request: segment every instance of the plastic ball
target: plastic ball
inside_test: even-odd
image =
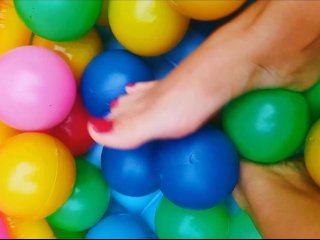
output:
[[[304,150],[305,156],[305,163],[308,171],[310,175],[316,183],[320,186],[320,147],[319,149],[320,143],[320,121],[318,121],[313,127],[310,132],[307,138],[305,145],[305,152]]]
[[[20,133],[21,132],[17,130],[12,128],[0,121],[0,146],[5,143],[8,139]]]
[[[228,236],[229,224],[230,220],[226,206],[221,204],[209,209],[200,211],[185,209],[175,205],[167,199],[163,198],[156,214],[156,233],[160,239],[226,239]]]
[[[45,219],[33,220],[25,220],[9,217],[5,217],[5,222],[6,226],[9,231],[9,234],[12,239],[55,239],[55,237],[52,230],[48,224]]]
[[[88,162],[81,158],[76,159],[76,180],[73,192],[70,197],[60,209],[50,216],[48,218],[49,223],[56,228],[72,232],[84,231],[96,224],[104,215],[109,205],[110,191],[107,185],[104,181],[103,177],[99,169],[92,165]]]
[[[160,205],[163,195],[161,192],[162,191],[158,191],[151,200],[148,204],[143,210],[140,215],[146,222],[154,232],[156,231],[155,222],[156,213]]]
[[[126,214],[118,214],[116,215],[112,215],[105,218],[95,226],[89,230],[88,235],[87,233],[86,239],[154,239],[156,238],[154,234],[142,219],[137,216]]]
[[[53,228],[54,235],[55,235],[57,239],[85,239],[86,233],[87,235],[87,231],[77,232],[71,232],[59,229],[57,229]]]
[[[231,217],[229,239],[262,239],[261,235],[260,234],[252,220],[248,214],[247,214],[243,211],[240,212]]]
[[[81,90],[84,102],[85,105],[90,114],[96,117],[105,117],[110,111],[110,105],[113,100],[126,93],[125,88],[129,83],[141,82],[151,80],[153,79],[153,74],[151,70],[144,60],[124,50],[111,50],[103,53],[96,57],[88,66],[84,73],[81,85]]]
[[[63,0],[52,0],[48,1],[38,0],[14,0],[17,11],[19,15],[24,22],[35,34],[47,39],[55,41],[69,41],[77,39],[83,36],[94,26],[100,15],[102,4],[102,0],[92,0],[88,1],[78,0],[67,1]]]
[[[109,0],[109,23],[113,33],[120,43],[133,53],[144,56],[155,56],[160,55],[168,51],[177,45],[187,31],[189,24],[189,19],[181,15],[172,9],[167,1],[150,0],[146,1],[134,0],[124,0],[120,1],[116,0]]]
[[[238,204],[233,197],[234,196],[229,196],[229,198],[227,199],[225,203],[228,209],[230,215],[232,216],[237,214],[243,210],[239,207],[239,205]]]
[[[246,0],[237,0],[233,1],[217,0],[212,1],[202,0],[190,0],[186,1],[176,0],[170,0],[171,6],[182,14],[188,17],[199,20],[216,20],[225,17],[229,15],[238,9],[244,4]]]
[[[74,156],[79,156],[84,154],[90,150],[94,143],[93,139],[90,136],[88,132],[87,126],[89,118],[89,115],[84,106],[81,97],[77,95],[76,101],[68,117],[60,124],[56,127],[48,131],[49,134],[57,138],[65,144]]]
[[[104,49],[105,50],[125,50],[125,49],[114,36],[110,28],[109,27],[97,26],[97,30],[101,36],[103,41]]]
[[[24,24],[20,19],[16,12],[14,5],[12,0],[0,0],[0,21],[1,25],[0,30],[0,56],[1,56],[8,51],[20,46],[28,45],[31,37],[32,33]]]
[[[209,126],[206,126],[195,133],[184,138],[176,140],[171,140],[160,142],[157,150],[157,154],[156,158],[160,184],[160,189],[166,197],[177,205],[185,208],[198,209],[207,209],[225,200],[232,192],[238,181],[239,173],[239,158],[233,145],[227,137],[220,131]]]
[[[260,90],[249,93],[233,101],[224,109],[223,118],[223,123],[225,131],[231,138],[243,157],[249,160],[262,163],[274,163],[286,159],[294,154],[302,145],[310,125],[310,113],[308,105],[303,96],[299,93],[281,89],[274,89],[270,90]]]
[[[50,136],[39,133],[23,133],[9,139],[0,149],[0,211],[9,216],[31,220],[44,218],[56,211],[68,198],[71,194],[75,179],[75,165],[73,157],[67,148],[58,140]]]
[[[8,227],[6,226],[5,221],[5,216],[1,214],[0,215],[0,239],[11,239],[9,235]]]
[[[159,80],[163,79],[169,75],[175,68],[175,65],[169,61],[168,61],[162,56],[158,56],[160,57],[148,57],[144,58],[145,60],[152,69],[154,73],[155,79]]]
[[[72,70],[78,83],[79,83],[82,77],[84,70],[94,57],[101,53],[103,48],[102,41],[99,35],[96,30],[92,30],[81,38],[73,41],[63,42],[56,42],[44,39],[38,36],[34,36],[32,44],[38,46],[44,47],[56,52],[58,54],[66,61]]]
[[[306,91],[304,95],[308,103],[311,110],[311,115],[313,123],[319,119],[320,119],[320,81],[313,86],[313,87]]]
[[[158,188],[157,180],[155,176],[154,153],[154,143],[148,143],[136,149],[130,150],[120,150],[104,147],[102,154],[102,168],[104,177],[112,189],[129,196],[143,196],[151,193],[157,190]]]
[[[76,84],[72,72],[66,63],[56,54],[44,48],[30,46],[17,48],[7,53],[0,58],[0,70],[1,74],[0,83],[0,95],[3,101],[0,101],[0,119],[8,125],[19,130],[32,131],[45,130],[53,127],[62,122],[67,116],[71,110],[75,100],[76,94]]]
[[[151,193],[150,194],[138,197],[134,197],[122,194],[114,190],[111,191],[111,196],[113,200],[120,204],[126,212],[139,215],[140,214],[144,211],[144,210],[154,198],[158,195],[159,195],[160,191],[158,191]]]
[[[97,168],[101,169],[101,158],[102,152],[104,147],[102,145],[96,144],[87,152],[88,153],[84,155],[84,159],[86,160],[97,167]]]

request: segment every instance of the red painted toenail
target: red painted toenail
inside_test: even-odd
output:
[[[127,87],[133,87],[137,84],[135,83],[131,83],[127,84]]]
[[[89,122],[93,127],[93,129],[97,132],[108,132],[112,131],[113,127],[113,122],[108,120],[97,118],[91,117],[89,121]]]
[[[111,109],[117,106],[119,102],[118,99],[114,99],[116,100],[111,101],[110,106]]]

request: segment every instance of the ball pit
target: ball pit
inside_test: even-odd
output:
[[[213,31],[230,21],[254,1],[239,0],[235,1],[177,0],[164,1],[152,0],[0,0],[0,211],[0,239],[32,238],[58,239],[135,238],[218,238],[241,239],[262,238],[252,219],[237,204],[231,194],[239,179],[239,156],[258,163],[269,164],[287,160],[297,153],[304,157],[307,169],[314,181],[320,186],[320,121],[320,86],[319,82],[303,93],[280,89],[261,89],[243,95],[227,104],[223,110],[222,119],[212,121],[192,134],[181,139],[149,142],[139,148],[128,150],[111,149],[94,143],[88,133],[87,122],[90,117],[105,117],[109,114],[112,101],[127,93],[124,87],[133,83],[164,79],[202,44]]]

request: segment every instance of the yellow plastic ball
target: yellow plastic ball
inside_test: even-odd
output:
[[[24,45],[28,45],[32,34],[31,32],[24,24],[20,19],[17,14],[14,5],[13,0],[0,0],[0,56],[12,49]]]
[[[53,232],[51,228],[45,219],[33,220],[23,220],[10,217],[5,217],[4,220],[10,236],[13,239],[55,239],[54,233]]]
[[[8,139],[20,133],[21,132],[17,130],[10,127],[1,121],[0,122],[0,146],[6,142],[7,140]]]
[[[112,31],[119,42],[130,51],[138,55],[147,56],[154,56],[163,54],[170,50],[178,44],[185,34],[188,28],[189,23],[189,19],[183,16],[171,8],[168,1],[150,0],[109,0],[109,8],[108,12],[109,16],[109,23]]]
[[[101,13],[99,18],[97,22],[97,25],[100,26],[109,26],[108,17],[108,0],[103,0],[103,4]]]
[[[318,121],[313,127],[310,132],[308,137],[307,138],[305,146],[305,161],[307,169],[310,175],[316,183],[320,186],[320,121]]]
[[[234,12],[238,9],[244,4],[246,0],[170,0],[172,7],[178,11],[182,14],[193,19],[202,20],[216,20],[227,16]]]
[[[62,206],[69,197],[72,192],[75,180],[75,160],[67,148],[58,140],[48,135],[40,133],[22,133],[11,138],[4,144],[0,148],[0,211],[8,216],[30,220],[44,219]]]
[[[38,46],[44,47],[54,51],[60,55],[69,65],[73,72],[79,84],[79,82],[85,69],[94,57],[101,53],[103,48],[102,41],[96,30],[91,30],[88,34],[81,38],[77,40],[66,42],[56,42],[44,39],[36,35],[33,40],[33,45]]]

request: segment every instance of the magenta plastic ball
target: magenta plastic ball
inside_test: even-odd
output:
[[[76,92],[76,83],[72,72],[63,59],[53,52],[44,48],[32,46],[28,46],[15,49],[0,57],[0,119],[11,127],[25,131],[35,131],[48,129],[55,126],[64,120],[71,110],[75,100]]]

